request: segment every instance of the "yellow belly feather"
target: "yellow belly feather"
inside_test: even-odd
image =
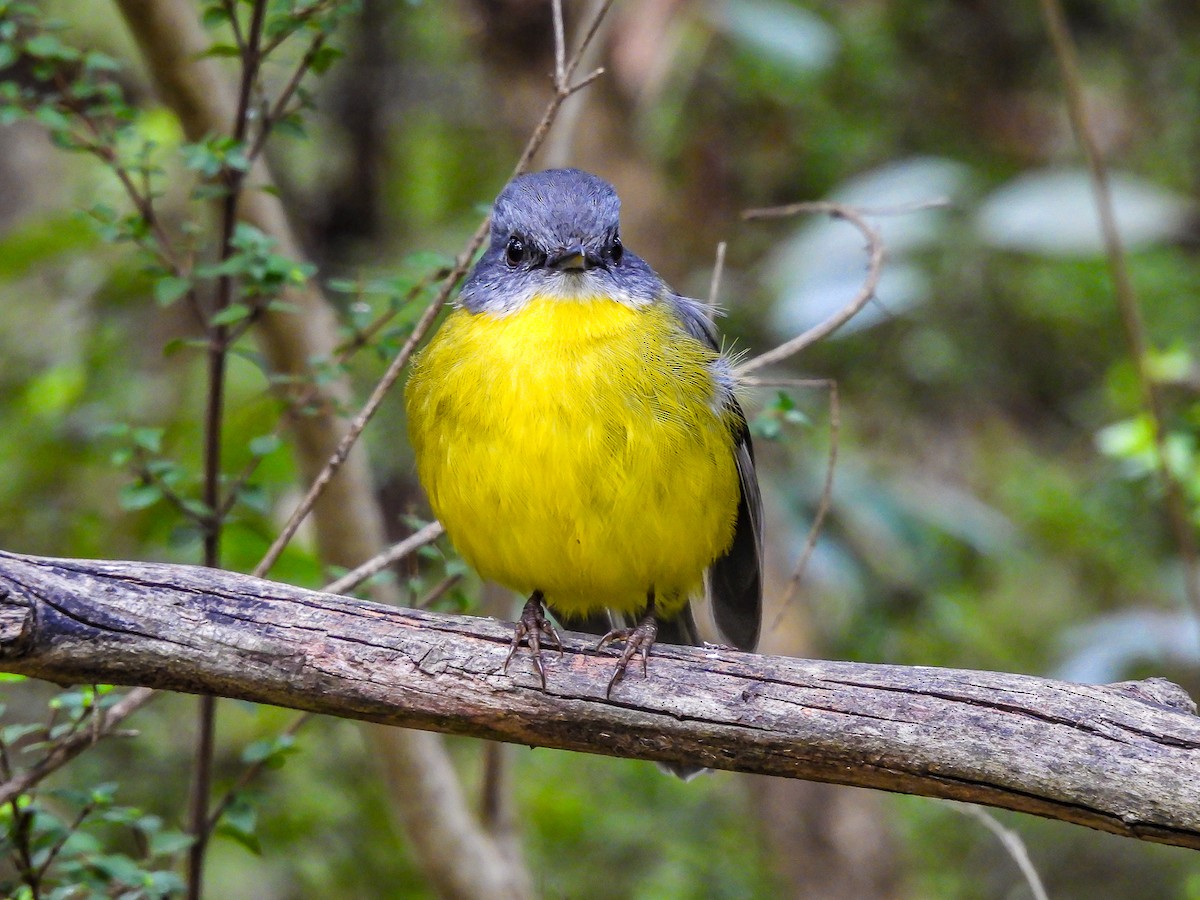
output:
[[[639,311],[609,300],[567,301],[539,297],[518,312],[503,316],[455,310],[415,362],[406,392],[410,432],[420,477],[435,512],[463,557],[484,577],[526,593],[540,588],[550,606],[570,616],[604,608],[639,611],[653,587],[660,611],[670,616],[700,586],[703,570],[731,545],[739,493],[728,412],[714,404],[714,384],[709,368],[716,352],[682,332],[667,311],[656,305]]]

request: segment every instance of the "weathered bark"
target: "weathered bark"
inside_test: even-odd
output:
[[[549,653],[546,691],[524,658],[502,673],[512,628],[493,620],[392,608],[199,567],[82,560],[55,560],[0,553],[0,669],[61,682],[107,682],[211,693],[365,720],[527,744],[839,783],[976,802],[1047,816],[1131,837],[1200,849],[1200,717],[1182,689],[1160,680],[1092,687],[1012,674],[765,657],[728,650],[656,647],[647,680],[632,672],[606,700],[605,687],[615,658],[578,635],[566,634],[564,655]]]

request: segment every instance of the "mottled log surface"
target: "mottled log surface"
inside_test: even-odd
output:
[[[1161,680],[1092,687],[1015,674],[768,657],[734,651],[656,646],[645,678],[635,665],[607,700],[604,691],[617,654],[592,650],[595,638],[564,632],[565,654],[546,653],[548,686],[544,692],[524,652],[501,674],[513,626],[495,620],[394,608],[200,567],[30,557],[0,552],[0,670],[66,683],[115,683],[221,695],[351,718],[525,744],[831,782],[981,803],[1055,818],[1135,838],[1200,848],[1200,719],[1183,689]]]

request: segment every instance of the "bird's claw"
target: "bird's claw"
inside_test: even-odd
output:
[[[513,641],[501,671],[507,673],[509,663],[519,648],[523,640],[527,641],[532,657],[534,667],[540,678],[542,689],[546,688],[545,670],[541,654],[541,637],[551,638],[557,646],[559,656],[563,655],[562,642],[552,624],[546,617],[539,592],[535,592],[524,605],[521,615],[515,627]]]
[[[606,689],[606,697],[610,697],[613,687],[623,678],[630,660],[640,652],[642,661],[643,677],[647,677],[647,666],[649,649],[654,645],[657,635],[657,623],[652,615],[646,615],[636,627],[615,629],[604,635],[595,648],[600,650],[608,643],[623,639],[627,644]]]

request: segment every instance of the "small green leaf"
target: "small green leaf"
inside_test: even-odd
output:
[[[163,496],[161,488],[155,484],[134,483],[124,486],[119,493],[119,503],[122,509],[129,511],[135,511],[147,508],[160,501]]]
[[[149,855],[153,857],[165,855],[175,855],[190,847],[195,841],[194,836],[180,831],[171,830],[157,833],[153,835],[149,843]]]
[[[229,21],[229,12],[224,6],[217,4],[206,7],[202,16],[202,22],[206,28],[214,28]]]
[[[66,131],[70,129],[71,125],[71,121],[69,117],[56,108],[49,106],[41,106],[34,112],[34,118],[39,122],[49,128],[61,131]]]
[[[249,443],[249,450],[252,455],[258,457],[265,456],[273,452],[280,447],[282,442],[279,436],[275,434],[267,434],[252,439]]]
[[[161,428],[137,427],[132,429],[131,436],[133,443],[138,447],[152,453],[157,453],[161,452],[163,432],[165,431]]]
[[[44,730],[44,726],[39,723],[21,723],[4,727],[0,732],[0,742],[7,744],[13,744],[30,734],[36,733]]]
[[[202,57],[230,58],[240,56],[240,52],[236,46],[224,44],[214,44],[201,54]]]
[[[216,313],[210,318],[210,324],[216,326],[221,326],[234,324],[243,320],[250,316],[252,311],[251,307],[245,304],[239,303],[235,303]]]
[[[215,833],[231,838],[256,855],[261,855],[262,851],[261,844],[255,832],[257,823],[257,811],[243,799],[238,797],[229,805],[216,829]]]
[[[191,281],[186,278],[175,276],[167,276],[156,280],[154,287],[154,294],[156,302],[161,306],[167,306],[184,296],[192,287]]]
[[[260,762],[265,762],[273,766],[282,764],[284,757],[292,753],[296,752],[294,735],[285,734],[253,742],[244,749],[242,755],[242,762],[249,764]]]

